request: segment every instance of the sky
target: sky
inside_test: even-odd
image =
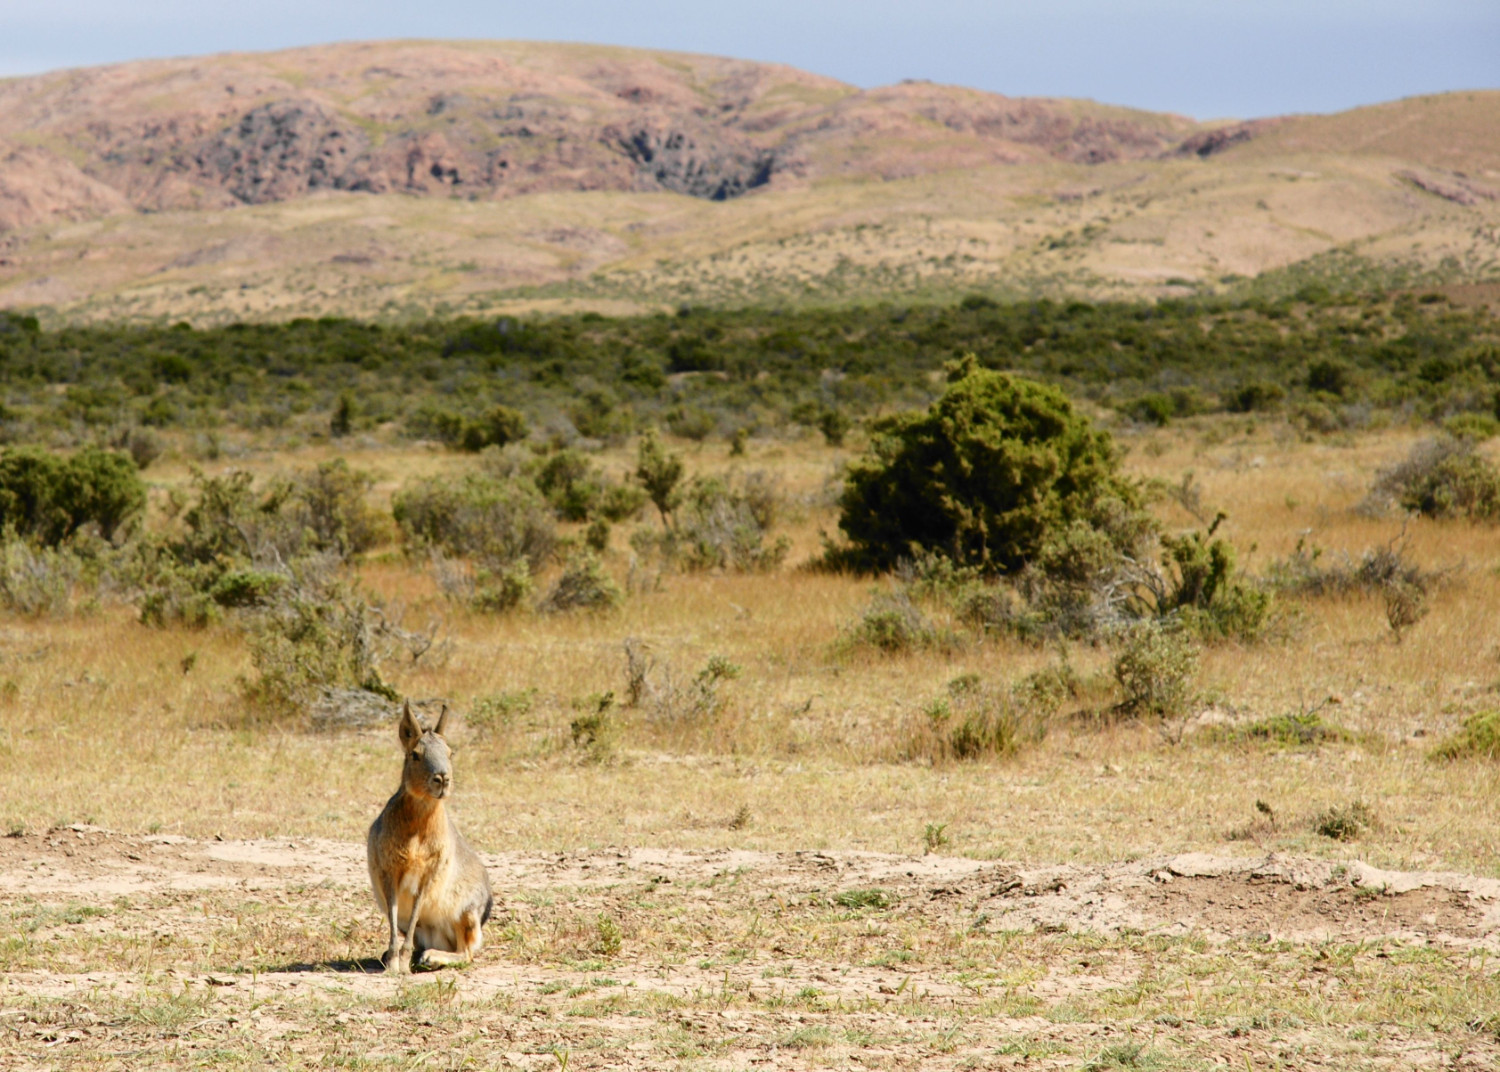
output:
[[[1333,111],[1422,93],[1500,87],[1500,0],[827,0],[762,0],[738,5],[706,0],[69,0],[0,0],[0,76],[145,58],[280,48],[337,41],[419,37],[575,41],[701,52],[789,64],[868,88],[916,77],[1019,96],[1073,96],[1206,119]]]

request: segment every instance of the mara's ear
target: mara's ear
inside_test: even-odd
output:
[[[440,716],[434,729],[434,733],[440,736],[444,735],[444,729],[448,711],[446,704],[444,704],[441,710]]]
[[[404,705],[398,729],[399,737],[404,748],[409,748],[421,738],[423,730],[420,724],[414,716],[408,700]]]

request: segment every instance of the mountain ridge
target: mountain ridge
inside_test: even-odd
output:
[[[265,317],[330,312],[407,316],[434,309],[673,307],[677,303],[839,302],[969,293],[1150,297],[1231,287],[1302,263],[1364,281],[1491,282],[1500,274],[1500,92],[1485,90],[1407,99],[1331,115],[1208,121],[1065,98],[1016,98],[916,79],[868,90],[790,67],[712,56],[563,43],[396,41],[137,62],[0,80],[0,306],[49,309],[61,317]]]

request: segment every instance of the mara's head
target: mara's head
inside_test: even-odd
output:
[[[424,729],[408,703],[404,707],[399,726],[399,736],[405,756],[403,770],[403,784],[407,792],[414,795],[442,799],[452,790],[451,750],[442,735],[448,713],[445,706],[434,729]]]

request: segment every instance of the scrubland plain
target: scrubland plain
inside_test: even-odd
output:
[[[254,672],[237,628],[151,629],[110,598],[69,617],[6,620],[0,678],[0,816],[11,836],[0,842],[0,1051],[10,1066],[423,1067],[1355,1068],[1490,1067],[1500,1053],[1496,1019],[1500,799],[1492,760],[1431,757],[1467,714],[1493,707],[1500,676],[1500,529],[1357,512],[1376,472],[1405,456],[1419,432],[1398,428],[1308,439],[1272,417],[1214,415],[1147,430],[1120,424],[1128,472],[1164,487],[1154,508],[1168,529],[1195,527],[1218,511],[1248,573],[1266,577],[1302,543],[1331,555],[1389,545],[1441,576],[1424,617],[1397,641],[1378,597],[1283,597],[1273,638],[1205,649],[1187,716],[1166,722],[1115,717],[1109,649],[965,637],[938,649],[889,654],[847,643],[874,589],[895,584],[804,569],[838,519],[831,499],[849,451],[804,439],[752,440],[739,458],[720,444],[679,444],[691,473],[762,470],[777,478],[791,551],[786,567],[764,574],[656,573],[633,561],[620,525],[603,562],[629,593],[619,609],[597,614],[477,614],[445,603],[425,565],[388,546],[357,566],[362,583],[412,626],[440,621],[439,643],[419,660],[381,668],[402,694],[449,703],[459,715],[454,812],[493,870],[498,914],[476,967],[409,984],[372,974],[383,931],[364,885],[356,844],[398,777],[394,725],[319,731],[306,716],[268,717],[247,703],[242,685]],[[1065,659],[1084,683],[1036,741],[1003,758],[930,761],[911,749],[933,705],[962,674],[1001,684]],[[473,459],[371,436],[338,445],[337,453],[379,478],[371,494],[382,506],[405,479],[473,466]],[[715,657],[738,668],[692,718],[628,699],[626,641],[650,659],[653,689],[686,688]],[[328,443],[276,455],[246,435],[231,466],[267,473],[331,458]],[[187,462],[173,453],[148,470],[154,511],[188,480]],[[1317,715],[1311,739],[1252,730],[1286,715]],[[599,461],[623,476],[634,453],[617,447]]]

